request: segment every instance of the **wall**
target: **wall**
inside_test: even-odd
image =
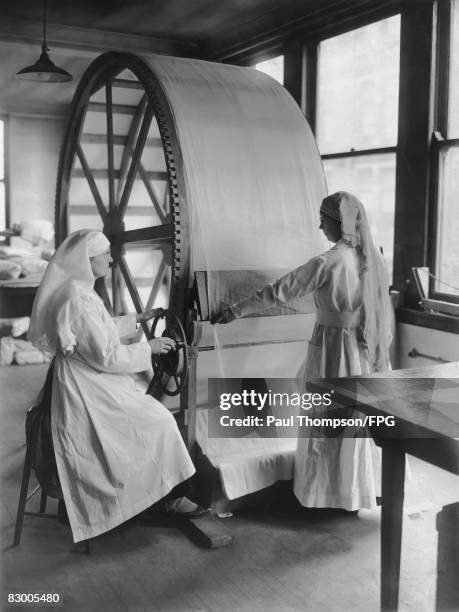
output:
[[[398,367],[403,368],[408,368],[435,365],[436,361],[421,357],[410,357],[408,354],[412,349],[429,356],[442,358],[447,361],[459,361],[459,336],[456,334],[403,323],[397,324],[397,344],[399,359]]]
[[[45,219],[54,223],[54,206],[57,170],[59,154],[65,126],[65,120],[57,118],[42,118],[15,116],[9,116],[9,148],[8,152],[10,204],[10,224],[26,219]]]

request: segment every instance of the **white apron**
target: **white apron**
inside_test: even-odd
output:
[[[54,371],[52,401],[52,432],[59,477],[75,542],[96,536],[113,528],[151,505],[166,495],[172,488],[192,475],[195,470],[173,417],[161,403],[137,389],[135,382],[129,374],[146,370],[150,367],[151,352],[148,343],[120,344],[120,337],[135,331],[135,315],[112,319],[97,294],[93,293],[79,297],[72,326],[77,342],[75,350],[67,357],[58,351]]]

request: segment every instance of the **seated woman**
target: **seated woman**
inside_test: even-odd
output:
[[[120,338],[135,333],[136,321],[151,319],[151,312],[116,318],[111,317],[93,288],[95,279],[106,275],[111,261],[109,240],[100,231],[82,230],[70,234],[57,250],[46,271],[34,303],[28,338],[39,348],[55,354],[51,408],[51,426],[57,466],[69,520],[75,542],[96,536],[111,529],[147,508],[170,493],[172,489],[192,476],[195,470],[173,416],[160,402],[138,390],[130,374],[146,370],[150,367],[152,354],[162,354],[174,349],[174,341],[165,337],[126,345],[120,344]],[[167,509],[173,513],[197,516],[207,511],[184,497],[168,501]]]
[[[320,211],[320,226],[329,240],[336,244],[330,250],[312,259],[276,282],[261,289],[252,296],[216,314],[214,322],[227,323],[235,319],[277,305],[282,305],[313,292],[316,309],[316,322],[309,345],[304,372],[304,379],[342,377],[366,374],[389,369],[390,321],[390,305],[388,277],[382,257],[374,245],[363,205],[355,196],[345,192],[338,192],[323,199]],[[368,437],[346,437],[347,431],[340,436],[299,438],[295,460],[294,491],[301,504],[308,507],[332,507],[351,511],[375,507],[379,469],[379,456],[372,440]]]

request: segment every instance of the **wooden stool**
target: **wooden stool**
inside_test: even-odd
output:
[[[38,484],[29,494],[29,484],[31,471],[33,466],[31,458],[33,453],[28,445],[26,452],[20,493],[16,521],[13,545],[17,546],[20,542],[23,524],[23,520],[25,515],[41,517],[42,518],[52,518],[57,519],[59,515],[46,513],[47,495]],[[25,510],[27,501],[33,497],[39,491],[41,491],[40,508],[39,512],[30,512]],[[90,554],[90,540],[84,540],[84,548],[85,554]]]

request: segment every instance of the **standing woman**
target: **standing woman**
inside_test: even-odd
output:
[[[93,288],[95,280],[107,274],[111,260],[109,242],[102,232],[82,229],[69,235],[58,248],[46,271],[33,306],[29,337],[38,348],[55,354],[51,408],[51,427],[59,478],[75,542],[96,536],[113,528],[161,499],[177,485],[192,476],[195,470],[172,415],[162,404],[139,390],[130,374],[150,368],[152,354],[166,353],[173,349],[175,342],[167,337],[126,345],[120,344],[120,338],[135,334],[136,322],[151,318],[151,312],[129,315],[115,319],[111,317]],[[200,507],[183,498],[170,507],[180,513],[200,512]]]
[[[282,305],[313,292],[316,309],[316,322],[308,349],[304,372],[305,379],[362,375],[389,369],[390,315],[389,284],[383,259],[374,245],[363,205],[356,197],[346,192],[338,192],[325,198],[320,209],[320,228],[334,245],[330,250],[314,258],[274,283],[263,288],[250,297],[218,313],[214,322],[227,323],[234,319],[277,305]],[[368,437],[342,437],[321,437],[299,438],[295,460],[294,491],[301,504],[308,507],[328,507],[349,510],[375,507],[379,469],[379,455],[372,439]]]

